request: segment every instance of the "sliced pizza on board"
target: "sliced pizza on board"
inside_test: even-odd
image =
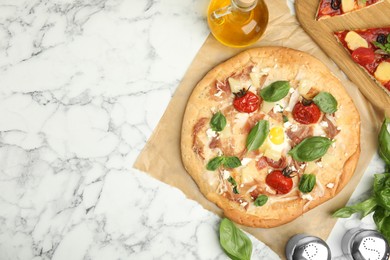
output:
[[[350,54],[353,60],[365,70],[390,96],[390,27],[386,27],[384,28],[375,28],[360,30],[347,30],[334,33],[338,40]]]
[[[319,5],[317,10],[316,19],[319,20],[335,16],[338,16],[365,8],[369,7],[378,3],[383,2],[383,0],[320,0]]]

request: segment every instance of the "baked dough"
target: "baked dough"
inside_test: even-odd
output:
[[[196,86],[188,101],[183,120],[181,139],[181,149],[183,164],[207,199],[217,204],[224,212],[225,216],[238,223],[246,226],[268,228],[278,226],[293,220],[307,211],[334,197],[347,184],[354,172],[360,153],[360,118],[355,106],[340,82],[320,61],[308,54],[284,47],[262,47],[245,51],[212,69]],[[273,168],[269,165],[261,170],[258,166],[259,160],[264,154],[264,144],[257,150],[245,153],[245,143],[248,133],[248,123],[252,124],[261,118],[269,120],[271,125],[282,125],[285,129],[301,125],[293,120],[287,105],[295,90],[308,98],[321,91],[330,92],[338,102],[338,110],[332,114],[323,115],[322,121],[312,125],[312,135],[326,135],[323,120],[333,121],[338,132],[332,136],[334,142],[325,155],[318,161],[298,164],[298,175],[293,178],[294,188],[287,194],[277,194],[265,184],[265,177]],[[243,82],[243,86],[251,85],[250,90],[256,93],[262,88],[275,81],[281,80],[290,82],[291,88],[285,101],[283,114],[288,117],[289,122],[281,123],[274,119],[279,112],[272,108],[267,114],[261,109],[252,113],[241,113],[235,110],[232,104],[234,97],[227,83],[230,77]],[[222,154],[236,156],[244,163],[240,167],[233,169],[218,169],[214,171],[207,170],[206,165],[212,158]],[[317,181],[313,190],[307,194],[300,192],[297,186],[300,176],[310,167],[310,174],[315,174]],[[217,134],[210,130],[209,123],[214,113],[221,111],[226,115],[227,124],[224,130]],[[248,197],[254,187],[268,196],[267,204],[256,207]],[[233,176],[241,190],[240,194],[232,194],[230,185],[226,183],[226,174]],[[254,88],[249,75],[254,72],[261,76],[259,89]],[[281,152],[290,164],[292,159],[285,154],[289,151],[285,149]],[[286,135],[284,144],[291,149],[291,141]],[[303,91],[304,85],[309,85],[309,91]],[[218,141],[217,145],[210,143]]]

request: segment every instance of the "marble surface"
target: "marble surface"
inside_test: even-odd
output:
[[[157,124],[187,68],[209,33],[204,17],[208,0],[153,0],[135,1],[113,0],[0,0],[0,259],[175,259],[227,259],[218,243],[218,229],[219,217],[205,210],[195,202],[187,199],[180,191],[162,183],[132,168],[133,163]],[[277,255],[261,242],[251,238],[254,244],[253,259],[278,259]],[[337,242],[344,229],[356,225],[372,225],[370,219],[362,222],[355,219],[338,222],[338,228],[332,234],[330,243]],[[379,170],[383,166],[376,156],[372,162],[365,177]],[[361,189],[356,191],[352,200],[359,199],[369,187],[362,185]]]

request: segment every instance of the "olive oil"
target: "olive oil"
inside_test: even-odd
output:
[[[211,0],[208,10],[208,24],[211,31],[215,38],[222,43],[228,46],[235,47],[246,47],[256,42],[264,33],[268,23],[268,10],[263,0]]]

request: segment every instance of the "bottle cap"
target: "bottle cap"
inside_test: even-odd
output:
[[[256,4],[257,0],[235,0],[236,5],[242,8],[246,8],[251,7]]]
[[[389,245],[385,238],[376,230],[371,230],[355,228],[348,231],[344,236],[342,240],[342,250],[344,254],[348,259],[355,260],[385,260],[389,259],[390,255],[390,250]]]
[[[331,253],[328,245],[320,238],[303,234],[299,234],[292,237],[288,242],[285,249],[286,256],[287,260],[331,260]]]

